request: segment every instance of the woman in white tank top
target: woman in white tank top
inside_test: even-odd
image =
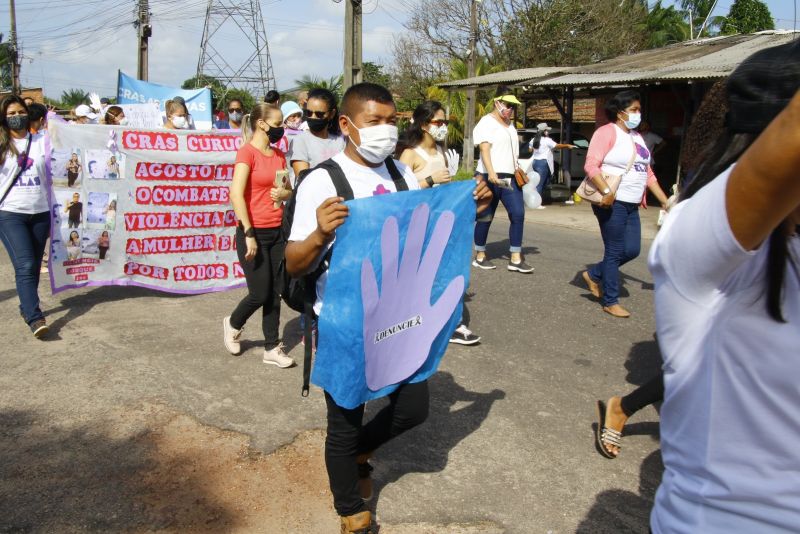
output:
[[[404,136],[404,142],[398,145],[399,160],[411,168],[415,175],[421,188],[429,188],[439,184],[450,182],[451,178],[448,168],[448,162],[440,143],[446,139],[448,132],[446,115],[441,103],[434,101],[425,101],[416,108],[413,114],[413,122],[406,130]],[[477,343],[481,340],[467,328],[463,317],[461,322],[449,342],[465,345],[472,345]],[[465,306],[464,312],[465,318],[469,315]]]

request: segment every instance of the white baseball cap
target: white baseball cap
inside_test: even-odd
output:
[[[85,104],[81,104],[75,108],[75,113],[76,117],[85,117],[91,120],[95,120],[97,118],[97,114],[93,112],[89,106]]]
[[[538,130],[543,132],[549,130],[553,129],[552,128],[548,126],[546,122],[543,122],[536,125]]]

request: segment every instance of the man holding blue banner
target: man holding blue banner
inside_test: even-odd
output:
[[[472,227],[477,203],[482,210],[492,198],[484,182],[456,184],[427,191],[414,191],[421,187],[412,171],[392,158],[397,141],[396,110],[391,94],[379,85],[364,83],[352,86],[343,96],[340,128],[348,140],[345,150],[308,174],[298,186],[293,224],[285,254],[287,271],[294,276],[318,272],[314,310],[319,317],[319,342],[312,381],[325,390],[328,418],[325,458],[335,509],[341,517],[341,533],[374,533],[370,512],[365,504],[372,492],[368,459],[380,445],[426,420],[429,398],[427,379],[435,371],[461,315],[461,300],[468,281]],[[362,420],[366,401],[388,395],[390,403],[365,426]],[[318,266],[330,258],[330,269],[322,272]],[[336,238],[335,255],[327,255]],[[342,176],[347,198],[342,197]]]

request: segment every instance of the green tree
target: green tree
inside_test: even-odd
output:
[[[334,93],[339,100],[342,95],[343,79],[342,75],[336,76],[326,79],[311,75],[303,75],[300,79],[294,80],[299,92],[300,91],[310,91],[311,89],[320,88],[327,89]]]
[[[767,30],[774,30],[775,28],[773,19],[768,6],[759,0],[735,0],[731,7],[727,16],[721,26],[721,34],[744,34]]]
[[[85,103],[88,98],[88,93],[81,89],[73,88],[63,92],[60,99],[63,106],[67,108],[72,108]]]
[[[182,89],[192,89],[209,88],[212,94],[212,98],[215,104],[218,105],[223,102],[225,95],[228,90],[224,84],[218,79],[213,77],[202,75],[204,76],[196,76],[185,80],[181,86]]]
[[[647,46],[650,48],[657,48],[670,44],[687,40],[690,38],[689,25],[685,18],[684,14],[674,8],[675,6],[663,7],[661,0],[658,0],[649,10],[644,23],[644,27],[647,37]]]
[[[0,34],[0,89],[10,90],[12,83],[12,52],[11,45],[8,41],[3,41],[3,34]]]
[[[363,62],[363,81],[368,82],[375,83],[387,88],[391,88],[391,75],[384,72],[384,66],[382,65],[366,61],[368,62]]]

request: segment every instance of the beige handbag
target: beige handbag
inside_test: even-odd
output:
[[[590,177],[587,175],[576,191],[581,198],[595,204],[600,204],[604,195],[595,185]],[[602,177],[606,182],[610,191],[616,195],[622,176],[602,173]],[[635,140],[630,135],[633,146],[633,150],[632,155],[623,174],[627,174],[630,170],[635,160],[636,154]]]

